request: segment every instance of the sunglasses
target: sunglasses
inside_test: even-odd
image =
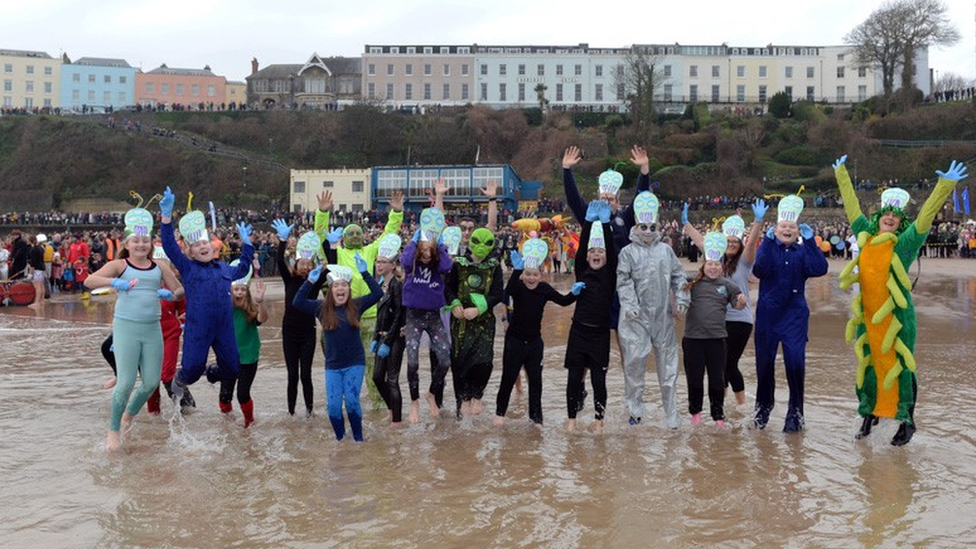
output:
[[[652,232],[657,231],[657,225],[655,224],[646,224],[642,223],[637,225],[638,229],[641,231],[650,231]]]

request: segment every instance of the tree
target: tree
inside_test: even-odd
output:
[[[933,92],[944,92],[954,90],[961,90],[967,88],[972,87],[974,84],[972,79],[967,79],[962,76],[952,72],[945,72],[940,74],[934,85]]]
[[[618,68],[615,74],[615,80],[618,87],[622,85],[626,91],[628,106],[632,120],[639,134],[646,138],[655,121],[655,95],[665,82],[662,69],[659,65],[660,61],[652,52],[652,47],[634,45],[625,57],[625,65]]]
[[[768,106],[769,113],[775,117],[781,119],[788,118],[790,115],[792,102],[790,96],[784,91],[779,91],[770,98]]]
[[[534,90],[537,95],[537,100],[539,104],[540,109],[544,115],[550,102],[545,96],[545,92],[547,91],[547,87],[544,83],[539,83],[535,86]]]
[[[845,43],[852,45],[856,65],[862,67],[875,67],[881,69],[884,94],[890,96],[894,88],[895,73],[901,67],[901,88],[909,90],[913,88],[916,69],[915,59],[918,52],[933,46],[952,46],[961,39],[947,14],[947,8],[942,0],[889,0],[846,36]]]

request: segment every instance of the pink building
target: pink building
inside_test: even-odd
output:
[[[208,65],[202,70],[169,68],[164,64],[148,73],[137,72],[135,79],[135,102],[144,106],[157,106],[162,105],[170,107],[198,109],[202,103],[206,109],[212,104],[217,105],[225,101],[226,77],[214,75]]]

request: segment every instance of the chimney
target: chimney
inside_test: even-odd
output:
[[[259,69],[259,65],[258,61],[255,56],[255,58],[252,58],[251,63],[251,73],[252,75],[257,73]]]

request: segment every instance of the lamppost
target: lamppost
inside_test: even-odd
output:
[[[246,192],[246,184],[247,166],[243,166],[242,169],[242,184],[243,192]]]

